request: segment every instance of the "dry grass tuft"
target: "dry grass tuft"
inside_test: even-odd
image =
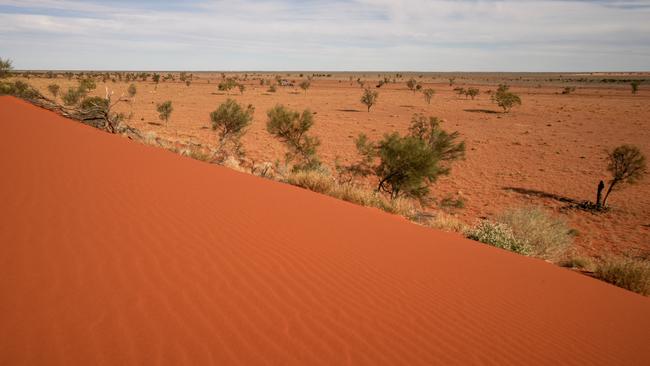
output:
[[[650,295],[650,262],[639,259],[620,257],[608,258],[603,262],[598,264],[594,272],[595,277],[599,279],[612,284],[646,296]]]

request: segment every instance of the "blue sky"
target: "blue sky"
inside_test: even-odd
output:
[[[17,69],[204,70],[312,70],[488,71],[650,71],[650,0],[591,1],[531,0],[458,0],[454,1],[420,0],[321,0],[155,1],[4,0],[0,0],[0,57],[12,58]]]

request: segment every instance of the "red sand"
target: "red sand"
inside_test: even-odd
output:
[[[558,364],[642,365],[650,360],[650,299],[548,264],[405,222],[400,218],[289,186],[202,163],[98,131],[10,97],[0,98],[0,208],[0,365],[214,365],[247,364],[305,365]]]

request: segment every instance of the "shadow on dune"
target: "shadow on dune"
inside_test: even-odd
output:
[[[492,110],[484,109],[464,109],[465,112],[476,113],[496,114],[500,113],[500,112]]]

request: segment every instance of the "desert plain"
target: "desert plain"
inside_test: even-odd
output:
[[[509,209],[525,206],[541,206],[566,219],[575,232],[574,247],[577,255],[599,258],[610,255],[627,255],[644,258],[650,256],[650,180],[646,179],[611,193],[609,212],[597,214],[570,208],[577,202],[595,199],[597,183],[608,180],[606,157],[608,151],[621,144],[637,145],[647,157],[650,153],[650,89],[644,85],[633,95],[626,80],[649,78],[649,73],[403,73],[369,72],[339,73],[305,72],[267,73],[261,72],[215,73],[193,73],[190,86],[178,80],[179,72],[159,72],[162,76],[172,73],[176,80],[161,81],[99,82],[92,95],[105,96],[107,89],[117,96],[126,95],[128,86],[134,82],[138,91],[132,102],[117,104],[116,110],[129,115],[127,124],[182,146],[193,144],[216,147],[218,136],[210,128],[210,113],[228,98],[256,107],[253,122],[243,140],[246,157],[250,164],[283,161],[286,149],[266,131],[267,111],[278,103],[299,111],[309,109],[315,113],[315,124],[310,132],[321,140],[317,153],[332,172],[337,162],[349,163],[358,159],[353,139],[361,132],[376,140],[391,132],[405,133],[415,113],[441,118],[443,129],[459,132],[467,147],[466,158],[454,164],[450,175],[441,178],[432,188],[432,202],[422,208],[426,212],[445,211],[470,225],[482,218],[492,218]],[[522,98],[522,105],[505,113],[491,101],[489,91],[494,92],[501,83],[507,83]],[[60,84],[62,91],[77,84],[76,79],[68,80],[59,74],[58,78],[21,78],[47,95],[47,84]],[[363,89],[357,82],[358,78],[380,95],[369,113],[360,101]],[[420,93],[409,90],[405,83],[411,78],[436,92],[429,105]],[[166,124],[157,117],[156,104],[168,100],[173,102],[174,111]],[[246,87],[245,91],[219,91],[217,85],[226,78],[235,78]],[[278,86],[276,92],[268,92],[269,85],[260,85],[260,78],[275,83],[275,79],[284,79],[294,86]],[[458,95],[453,89],[475,87],[482,92],[474,99]],[[439,207],[445,199],[462,203],[463,208]],[[309,77],[312,83],[305,93],[298,85]],[[567,87],[575,87],[569,95],[561,93]],[[375,88],[386,77],[392,82]],[[368,187],[373,188],[376,182],[368,181]]]

